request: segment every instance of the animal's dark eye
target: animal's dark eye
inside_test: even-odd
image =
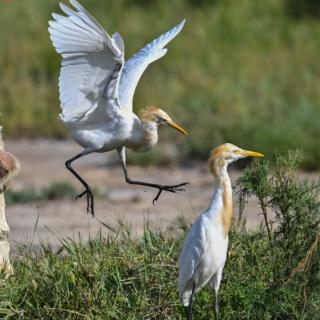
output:
[[[239,151],[237,150],[233,150],[233,153],[237,154]]]
[[[160,117],[159,116],[157,120],[158,124],[165,124],[167,122],[164,118]]]

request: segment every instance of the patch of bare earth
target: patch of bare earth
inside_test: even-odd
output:
[[[122,220],[131,227],[133,233],[141,234],[146,221],[156,228],[165,228],[175,232],[178,218],[184,217],[188,221],[193,221],[197,215],[207,208],[212,192],[213,180],[205,163],[199,163],[189,168],[181,167],[170,168],[162,167],[143,167],[129,166],[129,173],[132,178],[160,183],[174,184],[186,181],[191,183],[184,192],[175,194],[164,192],[153,207],[152,200],[157,190],[126,184],[121,167],[114,152],[108,154],[95,154],[87,156],[75,162],[74,166],[89,183],[104,195],[95,198],[96,212],[96,218],[116,228],[118,220]],[[11,228],[10,239],[14,242],[24,243],[32,240],[35,245],[44,242],[56,243],[60,237],[82,238],[86,239],[89,234],[94,235],[101,231],[104,235],[109,232],[101,223],[86,214],[86,206],[85,199],[76,200],[50,201],[28,204],[11,205],[7,209],[7,219]],[[73,141],[59,141],[39,140],[35,141],[7,141],[7,150],[15,154],[22,164],[21,174],[12,182],[11,189],[39,188],[47,187],[54,182],[68,181],[73,183],[80,192],[82,188],[76,179],[67,171],[64,165],[65,161],[78,153],[81,149]],[[247,226],[255,226],[261,221],[261,217],[257,215],[258,209],[256,203],[250,202],[246,208]],[[240,171],[229,170],[233,181],[239,177]],[[235,201],[235,218],[238,214],[237,204]],[[34,233],[37,217],[39,217],[37,227]]]

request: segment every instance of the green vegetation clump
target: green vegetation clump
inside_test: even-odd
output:
[[[161,140],[171,141],[178,145],[181,157],[207,158],[207,150],[216,145],[229,141],[241,146],[255,148],[270,154],[275,149],[282,153],[289,149],[304,148],[305,156],[303,167],[311,169],[319,168],[320,152],[318,146],[320,111],[320,92],[318,88],[320,68],[318,56],[320,51],[320,20],[309,19],[307,12],[315,11],[318,6],[314,0],[303,1],[289,0],[256,1],[182,0],[161,1],[133,0],[82,0],[81,2],[101,23],[111,33],[119,31],[126,43],[126,58],[130,56],[153,38],[185,18],[187,22],[183,31],[170,45],[167,56],[151,66],[143,76],[137,89],[134,103],[136,111],[146,105],[157,105],[163,107],[175,119],[186,127],[190,134],[186,140],[170,130],[161,130]],[[46,29],[52,12],[60,12],[57,0],[29,0],[25,1],[0,1],[0,36],[2,43],[0,50],[0,110],[3,116],[0,120],[11,137],[33,137],[44,136],[58,138],[66,138],[67,132],[58,119],[59,108],[58,91],[59,58],[52,46]],[[290,9],[306,13],[299,19],[293,18]]]
[[[5,191],[6,204],[9,205],[23,203],[28,203],[49,200],[58,200],[74,198],[76,195],[76,190],[73,185],[68,182],[61,181],[63,182],[57,182],[53,183],[47,187],[39,190],[31,188],[18,191],[11,191],[10,189]]]
[[[137,239],[122,225],[117,234],[105,238],[101,235],[86,242],[76,242],[69,239],[62,240],[58,249],[43,245],[39,251],[34,252],[28,247],[20,247],[18,255],[13,258],[15,274],[8,279],[3,276],[0,280],[0,319],[137,319],[185,319],[186,311],[179,303],[177,285],[178,270],[177,262],[183,239],[188,226],[182,225],[170,234],[153,230],[147,225],[143,237]],[[230,235],[230,247],[220,293],[220,317],[225,320],[244,319],[319,319],[320,309],[320,272],[319,258],[320,204],[317,196],[320,186],[319,182],[299,181],[295,173],[300,161],[296,153],[291,153],[286,157],[277,156],[277,167],[272,171],[266,161],[260,161],[246,171],[239,182],[239,192],[243,205],[249,196],[257,197],[261,206],[261,211],[265,216],[265,226],[255,231],[248,231],[242,226],[234,228]],[[194,319],[213,319],[213,289],[204,289],[197,295],[194,307]]]
[[[244,208],[248,197],[254,196],[258,201],[264,221],[263,228],[266,237],[264,258],[265,264],[258,269],[260,281],[255,284],[259,286],[262,273],[268,281],[268,288],[263,288],[264,294],[259,297],[259,303],[264,303],[266,307],[261,316],[269,315],[268,319],[319,319],[320,309],[319,299],[320,281],[320,181],[299,180],[297,172],[301,165],[302,159],[301,153],[290,151],[287,156],[276,155],[276,166],[272,171],[267,161],[256,162],[254,166],[245,170],[239,181],[240,208]]]

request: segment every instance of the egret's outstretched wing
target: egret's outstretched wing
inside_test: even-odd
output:
[[[57,52],[62,55],[62,64],[59,82],[61,107],[62,109],[61,117],[64,122],[71,121],[75,119],[84,118],[95,110],[104,98],[109,99],[113,98],[117,100],[118,96],[118,80],[121,69],[124,62],[124,45],[121,36],[117,33],[110,37],[96,20],[75,0],[70,0],[70,2],[76,10],[74,11],[62,3],[59,4],[66,16],[53,13],[53,17],[56,21],[49,21],[49,29],[50,37]],[[106,107],[117,106],[117,103],[112,104],[108,103]]]
[[[181,30],[184,26],[185,20],[182,21],[182,22],[159,37],[148,44],[137,53],[125,63],[120,79],[119,90],[119,99],[122,106],[127,108],[128,110],[132,111],[132,105],[135,89],[140,78],[143,73],[149,64],[159,59],[166,54],[167,50],[165,47]]]

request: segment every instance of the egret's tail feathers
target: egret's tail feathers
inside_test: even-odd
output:
[[[193,285],[190,285],[190,282],[187,283],[187,285],[185,285],[179,281],[179,294],[180,302],[184,305],[182,306],[188,307],[190,302],[190,298],[192,294]]]
[[[188,307],[190,303],[190,299],[192,292],[192,290],[187,290],[183,292],[180,296],[180,300],[183,305],[183,306]]]

